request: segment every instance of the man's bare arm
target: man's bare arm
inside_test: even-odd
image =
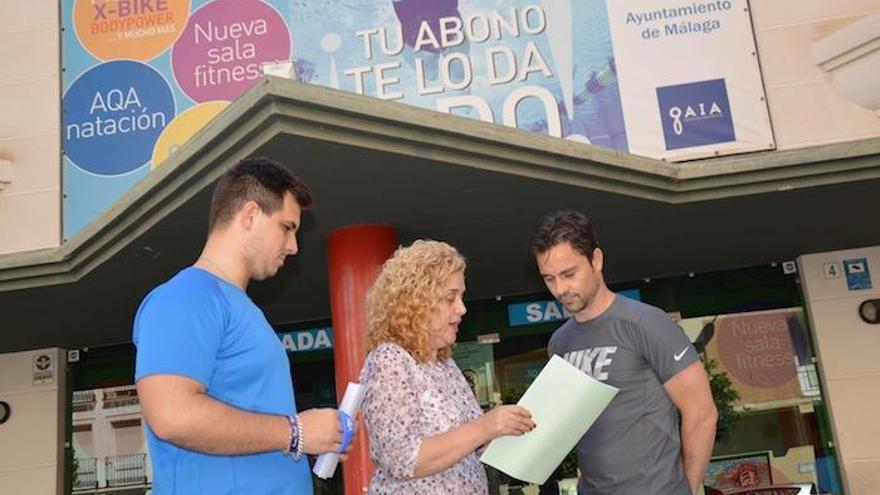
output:
[[[151,429],[161,439],[187,449],[212,454],[235,455],[287,450],[290,435],[289,421],[283,416],[255,413],[239,409],[214,399],[206,394],[204,386],[200,382],[178,375],[152,375],[140,379],[137,383],[137,389],[144,416]],[[339,448],[342,437],[337,415],[335,409],[312,409],[299,414],[305,433],[304,452],[312,454],[334,451]]]
[[[693,493],[699,493],[713,449],[718,414],[711,392],[707,375],[701,362],[696,361],[667,381],[663,386],[681,414],[681,439],[684,470]]]

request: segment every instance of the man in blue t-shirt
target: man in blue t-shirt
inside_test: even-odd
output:
[[[563,210],[546,216],[530,240],[530,250],[547,287],[573,316],[551,336],[547,352],[562,357],[588,375],[618,388],[619,392],[579,442],[577,449],[581,477],[577,492],[582,495],[689,495],[699,492],[713,447],[717,415],[706,372],[687,336],[662,310],[615,294],[608,289],[603,278],[604,254],[597,242],[590,219],[579,211]]]
[[[146,295],[135,317],[133,339],[137,349],[135,381],[147,426],[148,443],[153,466],[153,491],[154,495],[193,494],[313,494],[307,455],[338,451],[342,440],[341,426],[335,409],[312,409],[297,413],[291,375],[285,350],[262,312],[245,293],[249,281],[270,278],[281,268],[286,257],[297,253],[296,235],[303,210],[311,205],[311,195],[306,185],[277,163],[265,158],[248,158],[236,164],[216,185],[210,210],[208,239],[197,261]]]

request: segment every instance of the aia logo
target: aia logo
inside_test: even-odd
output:
[[[676,135],[681,135],[684,131],[684,126],[681,119],[687,122],[698,120],[723,117],[723,112],[717,102],[712,102],[707,110],[707,104],[701,102],[696,107],[688,106],[683,109],[677,106],[669,108],[669,115],[673,120],[673,130]]]
[[[670,150],[732,141],[736,140],[729,102],[724,79],[717,79],[656,88],[665,141],[666,149]]]

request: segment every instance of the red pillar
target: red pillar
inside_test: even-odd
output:
[[[383,264],[393,253],[397,246],[396,229],[385,225],[368,224],[345,227],[331,232],[327,238],[328,271],[332,322],[334,330],[334,361],[337,397],[341,399],[348,381],[357,381],[366,354],[365,297],[367,291],[375,280]],[[347,463],[342,464],[345,495],[360,495],[365,494],[374,469],[370,460],[366,434],[361,430],[355,438]]]

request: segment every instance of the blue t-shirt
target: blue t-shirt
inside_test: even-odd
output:
[[[241,289],[200,268],[190,267],[156,288],[143,300],[135,318],[133,340],[137,348],[135,380],[158,373],[184,376],[202,383],[209,397],[243,410],[280,415],[295,414],[296,408],[290,368],[284,348],[262,312]],[[159,439],[147,425],[147,438],[153,466],[153,491],[154,495],[193,494],[313,494],[312,481],[308,463],[304,456],[298,463],[279,452],[226,456],[201,453],[185,449]]]

